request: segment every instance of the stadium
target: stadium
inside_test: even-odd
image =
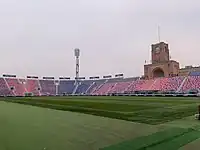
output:
[[[140,150],[144,149],[161,150],[159,149],[174,150],[180,149],[182,150],[199,149],[200,143],[200,129],[198,113],[200,80],[200,68],[196,67],[188,66],[184,68],[179,68],[179,62],[170,59],[168,43],[160,42],[151,46],[151,52],[152,62],[149,64],[144,63],[144,75],[137,77],[133,77],[125,78],[123,73],[114,75],[106,75],[102,77],[97,76],[85,77],[80,77],[79,72],[79,62],[80,50],[75,48],[76,66],[76,77],[73,79],[69,77],[60,77],[58,80],[53,77],[44,77],[41,79],[36,76],[28,76],[25,78],[19,78],[15,75],[9,75],[5,74],[0,79],[0,150],[14,150],[18,149],[23,150],[96,150]]]
[[[175,96],[198,96],[200,85],[200,67],[187,66],[184,68],[179,68],[179,62],[170,59],[170,53],[168,44],[161,42],[156,44],[152,44],[151,54],[152,62],[151,64],[144,64],[144,74],[140,77],[134,77],[124,78],[124,74],[108,75],[103,76],[102,78],[98,76],[84,77],[80,77],[79,72],[79,62],[80,50],[75,48],[76,66],[76,76],[74,80],[69,77],[60,77],[58,80],[53,77],[44,77],[40,79],[36,76],[28,76],[25,79],[17,78],[16,75],[8,75],[4,74],[0,79],[0,96],[54,96],[77,95],[91,95],[95,96],[118,95],[140,95]]]

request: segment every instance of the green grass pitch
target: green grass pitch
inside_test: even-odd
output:
[[[170,150],[182,149],[180,150],[200,149],[200,122],[194,119],[194,114],[197,113],[197,109],[200,102],[200,98],[193,98],[159,97],[125,97],[121,96],[117,97],[86,97],[37,97],[15,98],[0,98],[0,150],[72,150],[136,150],[148,149],[155,150],[159,149]]]

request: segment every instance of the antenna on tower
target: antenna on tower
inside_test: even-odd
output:
[[[161,42],[160,39],[160,26],[158,26],[158,38],[159,44]]]

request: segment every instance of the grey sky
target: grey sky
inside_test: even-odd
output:
[[[108,74],[123,73],[127,76],[135,76],[142,75],[144,62],[146,60],[150,60],[150,45],[157,42],[157,26],[161,25],[161,39],[170,44],[171,54],[172,58],[180,61],[181,66],[188,65],[200,65],[200,0],[194,0],[190,1],[188,0],[0,0],[0,49],[1,53],[0,66],[0,74],[5,73],[16,74],[19,76],[33,75],[44,76],[68,76],[75,77],[75,61],[73,49],[77,47],[81,49],[81,76],[100,75],[100,76]]]

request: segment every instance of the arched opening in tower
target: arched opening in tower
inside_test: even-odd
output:
[[[160,77],[164,77],[164,71],[160,68],[156,68],[153,72],[153,77],[156,78]]]

